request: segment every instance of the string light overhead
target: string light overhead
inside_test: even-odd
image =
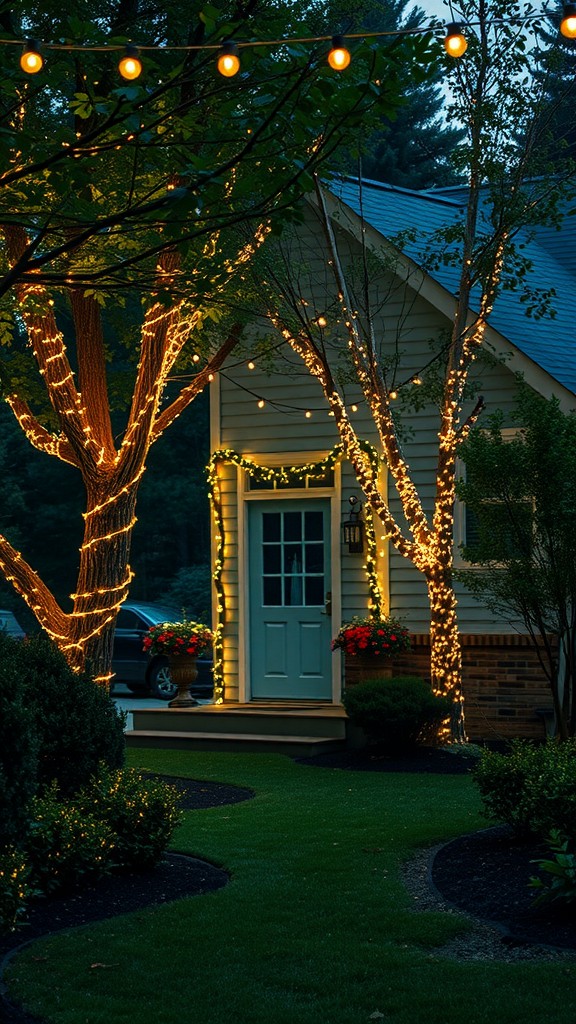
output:
[[[351,57],[349,50],[344,46],[344,37],[341,35],[337,35],[332,38],[332,46],[328,56],[328,62],[331,68],[336,71],[340,71],[344,70],[350,65]]]
[[[220,74],[226,77],[232,77],[236,75],[240,69],[240,60],[238,54],[238,47],[236,43],[232,42],[227,42],[222,45],[221,53],[217,61],[217,68]]]
[[[124,56],[119,60],[118,69],[121,76],[125,79],[130,81],[135,80],[141,75],[143,68],[142,63],[139,57],[139,53],[138,48],[132,45],[126,45]]]
[[[446,29],[446,36],[444,40],[444,48],[447,54],[456,58],[460,57],[467,51],[468,43],[462,31],[462,25],[458,22],[451,22]]]
[[[28,74],[34,74],[39,72],[42,68],[44,63],[43,58],[40,52],[40,47],[37,41],[30,39],[25,42],[20,60],[20,66],[22,70]]]
[[[576,38],[576,3],[571,3],[564,6],[562,19],[560,25],[560,33],[567,38]]]
[[[185,45],[123,45],[119,44],[101,45],[88,45],[81,43],[43,43],[44,50],[79,52],[121,52],[122,56],[118,65],[119,73],[127,80],[136,80],[144,70],[141,54],[147,52],[171,52],[214,51],[217,55],[216,68],[225,77],[234,77],[240,69],[240,51],[245,48],[264,47],[278,47],[288,45],[330,43],[330,48],[327,57],[329,65],[336,71],[344,71],[351,63],[351,54],[342,34],[243,41],[229,40],[224,43]],[[347,40],[367,41],[413,35],[437,35],[442,29],[438,23],[414,27],[376,32],[353,33],[346,36]],[[0,38],[0,45],[19,45],[24,47],[20,62],[21,69],[28,74],[34,74],[41,70],[44,64],[39,42],[33,39],[21,40]],[[453,57],[461,57],[468,47],[463,24],[452,22],[446,25],[443,43],[446,52]],[[564,6],[559,31],[568,38],[576,38],[576,2]],[[544,12],[531,12],[522,22],[527,23],[541,19]],[[507,19],[493,19],[489,25],[504,24]],[[472,30],[478,23],[470,21],[465,28]]]

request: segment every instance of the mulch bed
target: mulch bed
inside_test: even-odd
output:
[[[534,860],[550,856],[549,850],[533,841],[517,839],[507,826],[499,826],[456,839],[440,849],[434,857],[431,869],[432,882],[444,899],[475,917],[494,923],[503,933],[503,940],[511,945],[534,944],[559,948],[576,949],[576,907],[546,904],[534,906],[536,892],[529,887],[530,878],[539,874]]]

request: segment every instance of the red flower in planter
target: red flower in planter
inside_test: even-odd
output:
[[[143,650],[153,655],[184,655],[199,656],[208,652],[212,646],[214,637],[211,629],[206,624],[190,621],[184,621],[176,623],[161,623],[151,627],[143,640]]]
[[[332,650],[341,649],[349,656],[368,655],[379,655],[385,657],[391,657],[396,653],[410,648],[409,632],[397,619],[391,618],[380,619],[364,618],[355,618],[350,623],[343,625],[332,642]]]

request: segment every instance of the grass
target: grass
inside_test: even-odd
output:
[[[114,919],[35,943],[18,956],[7,973],[11,995],[52,1024],[360,1024],[370,1021],[383,1024],[515,1024],[573,1024],[576,1019],[576,962],[506,964],[448,960],[437,950],[468,924],[456,914],[414,913],[399,876],[399,865],[412,851],[484,825],[475,788],[466,776],[360,773],[303,767],[281,756],[132,751],[130,763],[159,772],[254,787],[256,799],[240,804],[186,813],[173,847],[224,866],[231,872],[231,883],[217,892]]]

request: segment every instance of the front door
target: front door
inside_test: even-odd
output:
[[[250,595],[250,685],[252,699],[330,700],[332,695],[331,671],[330,566],[330,503],[328,499],[249,503]]]

